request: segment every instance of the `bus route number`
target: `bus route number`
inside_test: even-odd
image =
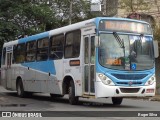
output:
[[[107,59],[107,60],[106,64],[113,65],[120,65],[118,66],[122,65],[121,59]]]

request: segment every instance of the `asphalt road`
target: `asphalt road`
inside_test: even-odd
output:
[[[0,87],[0,111],[30,111],[41,111],[42,113],[45,111],[52,111],[50,114],[50,112],[47,114],[54,116],[54,119],[60,119],[71,120],[76,118],[76,120],[80,120],[84,119],[83,117],[87,118],[88,119],[106,119],[106,116],[112,116],[109,118],[107,117],[108,119],[115,120],[132,120],[136,118],[137,119],[145,119],[145,120],[153,118],[154,120],[159,119],[158,117],[154,117],[152,116],[156,116],[158,110],[158,116],[160,113],[160,102],[156,101],[151,101],[144,99],[124,99],[121,105],[119,106],[114,106],[109,98],[107,99],[103,98],[99,99],[92,99],[80,98],[80,101],[78,105],[70,105],[68,102],[68,96],[64,96],[63,98],[59,98],[51,99],[50,95],[48,94],[33,94],[33,96],[28,98],[21,98],[17,97],[16,92],[8,91]],[[52,119],[52,117],[48,117],[47,119]],[[54,111],[60,111],[58,112],[52,112]],[[133,114],[137,114],[135,116],[135,118]],[[149,117],[145,115],[147,115],[148,113]],[[95,117],[97,116],[102,116],[100,117]],[[32,119],[36,119],[34,118],[29,118]],[[41,119],[43,118],[39,118],[39,120]],[[0,120],[2,119],[1,117]],[[5,119],[7,118],[2,118]]]

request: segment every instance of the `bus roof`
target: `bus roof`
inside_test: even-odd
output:
[[[5,43],[4,42],[4,47],[7,46],[8,46],[20,43],[24,43],[30,41],[36,40],[41,38],[48,37],[50,36],[59,34],[74,30],[79,29],[85,27],[89,25],[95,25],[97,28],[99,24],[100,19],[101,20],[120,20],[125,21],[138,22],[146,24],[150,24],[148,23],[147,22],[133,19],[125,18],[109,17],[97,17],[92,19],[91,19],[76,23],[69,25],[59,28],[45,32],[44,32],[30,36],[23,38],[13,41],[12,41]]]

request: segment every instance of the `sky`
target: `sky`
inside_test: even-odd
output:
[[[97,3],[101,0],[92,0],[93,3]]]

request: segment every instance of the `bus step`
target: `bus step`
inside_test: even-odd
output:
[[[87,98],[95,98],[95,95],[83,94],[82,97]]]

